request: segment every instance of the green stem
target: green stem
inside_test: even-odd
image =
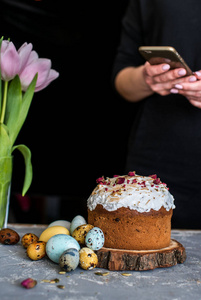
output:
[[[8,86],[8,81],[5,81],[4,86],[4,92],[3,96],[2,109],[0,123],[3,123],[4,121],[6,109],[7,96]]]

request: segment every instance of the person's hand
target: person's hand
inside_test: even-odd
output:
[[[183,68],[178,68],[170,70],[170,65],[168,64],[150,65],[150,63],[146,62],[144,66],[144,78],[146,83],[152,91],[157,93],[163,96],[173,93],[179,93],[182,91],[184,91],[183,86],[184,83],[191,83],[196,81],[197,80],[196,76],[192,75],[193,76],[185,76],[187,71]],[[201,98],[201,94],[200,92],[200,96]],[[180,87],[180,89],[177,88]]]
[[[195,73],[197,79],[195,80],[197,81],[192,82],[184,80],[185,81],[175,84],[175,86],[171,89],[171,93],[180,94],[184,96],[188,99],[191,104],[199,108],[201,108],[201,70]]]

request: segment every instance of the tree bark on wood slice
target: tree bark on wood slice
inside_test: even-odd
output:
[[[157,268],[174,266],[174,265],[183,263],[186,259],[186,253],[185,249],[182,244],[175,240],[171,240],[170,246],[162,249],[156,250],[139,250],[141,251],[133,250],[116,249],[108,248],[102,248],[96,252],[98,257],[98,268],[104,268],[110,270],[135,270],[139,271],[146,270],[151,270]]]

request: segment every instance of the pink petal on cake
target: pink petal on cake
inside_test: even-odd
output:
[[[100,177],[97,179],[96,180],[97,183],[100,183],[104,181],[105,180],[103,175],[102,177]]]
[[[119,178],[116,180],[116,184],[121,184],[125,182],[125,178]]]
[[[128,175],[129,176],[135,176],[135,171],[131,171],[133,172],[129,172]]]

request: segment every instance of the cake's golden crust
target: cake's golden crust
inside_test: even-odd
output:
[[[161,249],[169,246],[170,242],[171,234],[171,219],[173,211],[172,210],[168,211],[163,207],[158,211],[151,210],[150,212],[140,213],[138,211],[123,207],[118,209],[115,211],[108,211],[103,208],[102,205],[97,205],[93,211],[88,210],[88,223],[98,227],[102,229],[104,233],[105,237],[105,243],[103,247],[120,249],[141,250]]]

